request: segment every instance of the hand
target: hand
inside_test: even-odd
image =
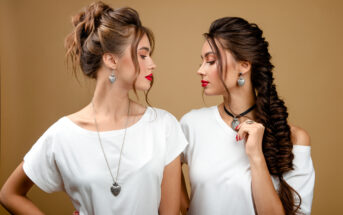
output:
[[[260,123],[255,122],[251,120],[247,120],[242,123],[238,125],[235,129],[238,132],[236,138],[237,141],[244,139],[245,139],[245,148],[246,152],[250,159],[261,158],[261,156],[264,157],[262,149],[262,143],[265,127]]]

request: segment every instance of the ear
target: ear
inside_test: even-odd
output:
[[[239,70],[243,75],[250,71],[251,71],[251,63],[248,61],[243,61],[239,62]]]
[[[105,66],[106,67],[112,70],[115,70],[117,67],[118,60],[116,56],[113,54],[109,53],[105,53],[104,55],[103,53],[102,59]]]

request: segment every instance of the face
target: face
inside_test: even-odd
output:
[[[221,80],[220,73],[218,68],[218,64],[217,57],[213,50],[211,48],[208,41],[206,40],[203,45],[201,53],[202,65],[201,63],[200,67],[197,72],[201,77],[201,84],[204,89],[204,95],[225,95],[227,94],[224,86]],[[223,59],[222,62],[223,69],[223,73],[222,78],[229,91],[233,90],[238,87],[237,82],[239,77],[240,67],[239,63],[236,61],[230,52],[221,48],[220,44],[216,40],[216,43]]]
[[[136,73],[133,61],[131,55],[131,44],[126,48],[123,55],[118,59],[116,63],[117,81],[128,88],[131,89],[135,79],[136,79],[135,86],[137,90],[141,90],[143,91],[147,90],[151,87],[151,83],[153,78],[153,71],[156,67],[151,57],[151,48],[149,40],[147,36],[148,35],[144,35],[140,41],[137,48],[137,56],[140,70],[139,74]]]

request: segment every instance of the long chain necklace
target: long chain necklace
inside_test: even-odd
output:
[[[96,117],[94,105],[93,101],[92,100],[92,105],[94,116],[94,121],[96,128],[100,145],[106,162],[108,169],[113,180],[113,184],[110,189],[111,193],[115,196],[118,196],[121,190],[121,186],[119,185],[117,181],[119,173],[120,166],[123,148],[123,146],[125,142],[125,140],[127,128],[130,111],[130,100],[129,100],[127,117],[124,134],[123,141],[121,147],[118,165],[116,177],[115,179],[110,168],[108,160],[105,152],[103,146],[100,136],[97,122]]]
[[[256,104],[255,104],[251,107],[245,111],[240,114],[236,115],[235,115],[231,113],[226,109],[225,104],[222,106],[224,106],[224,110],[229,116],[233,117],[233,122],[232,120],[231,125],[232,129],[234,129],[240,124],[239,119],[241,117],[245,115],[251,111],[256,107]]]

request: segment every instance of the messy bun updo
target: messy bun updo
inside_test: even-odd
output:
[[[145,34],[148,37],[152,50],[154,49],[154,38],[152,32],[147,28],[142,25],[139,15],[136,10],[128,7],[114,9],[100,1],[91,4],[85,8],[79,13],[72,17],[73,31],[65,38],[66,57],[71,60],[74,73],[76,74],[77,67],[79,66],[84,74],[89,77],[96,79],[97,77],[97,71],[100,67],[102,63],[102,56],[106,53],[112,53],[121,56],[127,46],[131,44],[131,54],[137,77],[139,72],[139,67],[137,55],[137,47],[139,42]],[[134,91],[136,92],[134,85],[133,86]]]

